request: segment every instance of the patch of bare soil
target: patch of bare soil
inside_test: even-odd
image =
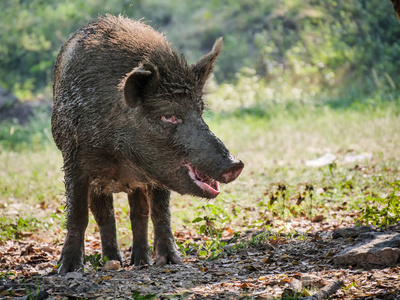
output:
[[[322,235],[310,234],[302,239],[296,238],[290,239],[278,237],[270,242],[240,249],[230,253],[228,244],[226,255],[212,261],[201,260],[195,255],[185,258],[182,265],[167,265],[159,268],[152,266],[139,267],[125,266],[116,270],[107,270],[98,267],[97,272],[90,267],[83,273],[70,273],[65,276],[56,275],[55,265],[60,253],[59,247],[53,244],[38,243],[28,238],[18,241],[9,241],[0,246],[0,299],[74,299],[237,299],[298,299],[315,294],[325,287],[333,287],[332,294],[329,299],[400,299],[400,264],[380,269],[361,269],[349,266],[341,269],[333,264],[333,257],[346,247],[355,243],[354,237],[332,239],[331,234],[326,232]],[[129,252],[127,248],[122,254],[129,259]],[[91,246],[100,244],[92,239]],[[326,299],[328,294],[323,297],[314,299]]]

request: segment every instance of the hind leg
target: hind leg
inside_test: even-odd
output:
[[[68,272],[83,271],[84,263],[84,241],[85,231],[88,224],[88,183],[86,178],[81,176],[81,172],[75,168],[71,168],[67,165],[64,166],[65,178],[67,217],[66,224],[67,232],[61,255],[59,262],[60,266],[58,270],[59,274],[65,274]]]
[[[122,265],[122,260],[118,245],[116,234],[116,225],[114,213],[113,202],[113,198],[112,194],[97,193],[93,190],[90,194],[90,208],[99,227],[100,231],[102,246],[102,253],[103,257],[106,257],[111,260],[116,260],[121,262]]]

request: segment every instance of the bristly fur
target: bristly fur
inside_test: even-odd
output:
[[[84,61],[80,61],[80,69],[90,70],[94,76],[101,76],[103,82],[105,77],[110,80],[120,80],[141,62],[149,62],[159,67],[160,81],[156,94],[164,95],[174,93],[175,90],[191,91],[202,88],[202,86],[196,86],[198,82],[195,77],[194,73],[189,68],[182,54],[176,52],[171,45],[166,39],[164,35],[154,30],[149,26],[140,21],[136,21],[120,16],[107,15],[95,21],[90,22],[87,26],[78,31],[70,40],[78,43],[75,48],[80,48],[82,53],[86,56],[92,56],[91,62],[100,62],[97,64],[89,65]],[[109,70],[104,70],[104,61],[108,61]],[[109,84],[108,87],[119,85]],[[59,72],[55,72],[56,77]]]
[[[142,22],[119,16],[106,15],[77,31],[65,44],[58,55],[54,70],[52,128],[53,137],[63,156],[67,207],[67,233],[60,260],[60,274],[83,268],[84,246],[84,235],[88,221],[88,205],[100,228],[104,256],[112,260],[122,260],[118,247],[113,206],[113,193],[124,192],[128,193],[133,239],[131,262],[136,265],[151,263],[147,238],[147,225],[150,213],[154,226],[154,251],[156,255],[156,265],[181,262],[175,247],[170,223],[169,200],[171,191],[214,199],[219,193],[219,182],[227,183],[235,179],[243,168],[243,163],[235,159],[224,145],[209,129],[202,117],[204,103],[202,97],[204,84],[211,74],[217,58],[222,49],[222,39],[217,40],[211,52],[205,55],[196,63],[190,66],[179,52],[173,49],[164,36]]]
[[[160,76],[160,82],[155,95],[160,95],[171,94],[178,90],[187,91],[202,87],[195,86],[197,82],[192,71],[189,68],[187,62],[182,54],[177,52],[166,39],[164,35],[155,31],[149,26],[140,21],[136,21],[120,16],[116,17],[111,15],[107,15],[92,24],[96,26],[97,35],[101,35],[101,39],[103,42],[103,47],[110,47],[119,51],[121,55],[126,55],[125,60],[131,69],[137,66],[137,62],[147,62],[157,66]],[[88,49],[93,41],[98,41],[99,36],[90,36],[86,39]],[[142,49],[142,55],[136,51]]]

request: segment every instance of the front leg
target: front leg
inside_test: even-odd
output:
[[[161,266],[169,263],[176,264],[181,263],[181,258],[176,248],[174,239],[170,224],[170,212],[169,208],[170,192],[169,190],[162,189],[155,187],[150,190],[149,193],[151,205],[151,216],[154,227],[154,253],[156,257],[156,266]]]
[[[72,170],[65,166],[65,181],[67,204],[67,218],[66,223],[67,233],[59,262],[60,266],[58,270],[59,274],[65,274],[68,272],[79,271],[77,270],[83,271],[84,265],[84,241],[85,231],[88,224],[88,184],[87,179],[80,176],[80,172],[75,169]]]

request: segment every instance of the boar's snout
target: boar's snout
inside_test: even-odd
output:
[[[234,158],[232,158],[232,162],[230,166],[223,170],[222,175],[219,177],[222,179],[218,180],[223,183],[228,183],[235,180],[241,173],[244,167],[244,166],[243,162]]]
[[[197,192],[192,193],[201,196],[208,198],[214,198],[219,195],[220,191],[219,187],[220,183],[228,183],[234,180],[239,176],[243,169],[244,165],[241,161],[229,156],[229,162],[225,162],[224,166],[217,176],[213,177],[202,171],[188,162],[184,165],[188,170],[188,174],[191,179],[201,190],[201,194],[197,194]],[[218,166],[221,167],[221,165]]]
[[[186,121],[186,126],[180,126],[176,132],[180,140],[177,144],[181,144],[185,154],[184,166],[191,184],[188,184],[182,192],[206,198],[214,198],[219,195],[220,191],[219,187],[220,183],[228,183],[236,179],[240,174],[244,167],[243,162],[235,158],[224,145],[222,141],[211,132],[201,117],[192,116],[191,121]]]

